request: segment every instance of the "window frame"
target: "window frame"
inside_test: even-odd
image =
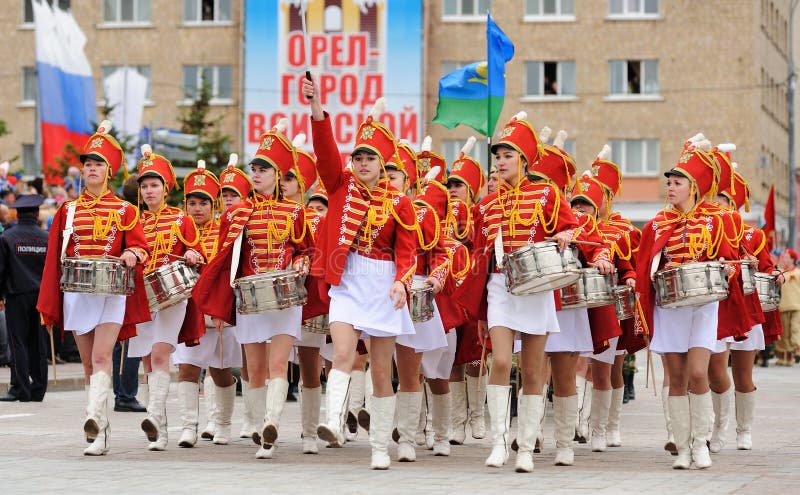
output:
[[[575,0],[572,0],[573,13],[563,13],[563,2],[566,0],[555,0],[557,13],[553,14],[544,13],[544,2],[547,0],[525,0],[523,7],[523,22],[576,22],[575,7]],[[540,13],[529,13],[528,6],[528,1],[534,1],[538,3]]]
[[[577,100],[576,81],[576,60],[530,60],[525,62],[524,94],[520,101],[525,102],[538,102],[573,101]],[[550,95],[544,93],[544,70],[547,63],[556,63],[556,81],[563,80],[563,63],[569,63],[573,64],[573,77],[572,86],[575,91],[570,94],[560,93],[562,85],[558,86],[559,90],[558,94]],[[540,93],[536,94],[528,93],[528,70],[529,64],[538,64],[539,68],[539,73]]]
[[[638,178],[658,178],[660,171],[660,141],[656,138],[617,138],[608,140],[612,149],[611,159],[619,166],[623,177]],[[634,141],[642,143],[642,153],[641,160],[642,170],[637,172],[632,172],[627,164],[628,154],[628,143]],[[651,146],[655,147],[654,154],[656,162],[649,171],[647,167],[647,160]]]
[[[446,14],[446,6],[447,0],[443,0],[442,3],[441,22],[462,22],[479,23],[486,22],[486,12],[481,13],[480,2],[484,1],[487,3],[486,7],[489,8],[489,0],[452,0],[456,2],[458,12],[455,14]],[[468,1],[473,3],[473,14],[463,14],[463,3]]]
[[[611,20],[656,20],[661,19],[661,4],[660,0],[653,0],[657,2],[657,11],[654,13],[649,13],[645,12],[645,8],[647,0],[637,0],[640,7],[637,11],[632,11],[628,9],[628,0],[620,0],[622,8],[622,12],[616,13],[612,12],[612,7],[614,0],[609,0],[606,19]]]
[[[233,5],[233,0],[222,0],[228,2],[229,10],[228,15],[230,19],[219,19],[220,5],[220,0],[214,0],[214,20],[202,20],[202,2],[205,0],[182,0],[181,5],[181,21],[183,26],[192,27],[203,26],[201,27],[218,26],[230,26],[234,24],[233,15],[234,6]],[[194,2],[197,14],[197,18],[192,20],[186,19],[186,6],[187,2]]]
[[[33,16],[34,16],[32,4],[32,0],[22,0],[22,17],[21,22],[19,25],[20,28],[31,29],[33,28],[34,22]],[[53,3],[58,3],[59,7],[63,10],[69,10],[71,7],[71,0],[46,0],[52,7]],[[31,19],[27,21],[26,16],[28,10],[26,7],[30,4],[30,11]],[[62,4],[67,4],[63,7]]]
[[[212,70],[211,86],[212,96],[209,102],[212,105],[231,105],[235,103],[233,82],[234,74],[232,64],[211,64],[207,65],[193,64],[185,64],[182,68],[182,72],[184,97],[180,104],[185,105],[190,105],[196,98],[197,93],[202,84],[203,74],[207,68]],[[229,89],[230,96],[224,97],[219,97],[219,69],[222,67],[228,67],[230,71],[231,86]],[[190,97],[186,95],[186,69],[190,67],[196,68],[196,79],[194,88],[195,96]]]
[[[132,0],[134,3],[134,18],[138,17],[141,2],[149,2],[149,18],[146,20],[135,20],[127,21],[121,19],[122,11],[122,0],[113,0],[117,5],[117,20],[106,20],[106,4],[107,0],[102,1],[102,20],[96,27],[100,29],[107,28],[128,28],[151,27],[153,26],[152,12],[152,0]]]
[[[155,102],[152,99],[152,66],[148,64],[140,64],[136,65],[129,65],[127,66],[136,69],[139,74],[147,77],[148,85],[145,97],[145,106],[154,106]],[[105,64],[100,67],[101,85],[101,93],[102,99],[98,101],[98,106],[106,105],[107,100],[104,91],[104,84],[105,78],[119,68],[125,67],[125,64]],[[142,71],[146,69],[146,73]]]
[[[21,81],[21,98],[16,107],[35,107],[38,102],[38,83],[36,70],[36,66],[22,66]],[[33,78],[34,90],[33,98],[26,98],[27,78],[30,74]]]
[[[663,98],[660,92],[660,68],[659,59],[608,59],[608,96],[604,98],[607,101],[662,101]],[[640,90],[637,94],[629,92],[627,72],[629,71],[629,64],[637,61],[640,65]],[[624,92],[613,92],[614,88],[612,87],[613,73],[612,64],[623,62],[624,74],[623,80]],[[645,92],[646,71],[647,63],[655,63],[657,92],[653,93]]]
[[[35,143],[22,143],[22,148],[20,158],[23,168],[25,174],[36,174],[41,171],[41,167],[37,167],[36,147]],[[30,157],[32,162],[26,159]]]
[[[467,138],[458,138],[454,139],[446,139],[441,141],[440,153],[447,163],[451,165],[459,155],[461,149],[467,141]],[[469,155],[479,163],[485,175],[487,174],[487,169],[485,163],[489,155],[488,143],[484,137],[479,137]]]

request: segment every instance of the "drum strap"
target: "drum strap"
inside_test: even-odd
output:
[[[62,234],[61,261],[63,262],[66,257],[66,253],[69,240],[74,230],[74,219],[76,211],[76,202],[73,201],[68,203],[67,210],[67,215],[65,228]]]
[[[232,249],[232,257],[230,275],[230,284],[233,288],[236,277],[238,269],[240,258],[242,244],[244,232],[245,229],[242,229],[237,237],[234,242]]]
[[[503,247],[502,230],[502,226],[498,224],[498,228],[494,243],[494,250],[496,265],[501,270],[503,266]]]
[[[659,270],[658,269],[661,258],[661,251],[659,251],[654,258],[651,264],[650,271],[650,277],[653,281],[655,273]]]

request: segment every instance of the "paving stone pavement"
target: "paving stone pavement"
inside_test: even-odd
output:
[[[535,455],[536,469],[531,475],[513,472],[514,454],[503,469],[489,469],[482,465],[489,451],[489,441],[469,438],[464,446],[454,446],[450,458],[434,457],[431,451],[419,449],[417,463],[393,463],[389,471],[379,472],[368,470],[370,451],[366,432],[360,431],[358,440],[340,449],[320,449],[320,455],[300,454],[299,404],[288,403],[282,420],[277,458],[268,461],[253,458],[257,447],[248,439],[237,439],[227,446],[217,446],[203,440],[193,449],[178,448],[179,422],[174,381],[168,403],[170,443],[166,452],[147,452],[147,441],[138,426],[144,414],[111,412],[111,453],[99,458],[83,457],[82,418],[85,398],[83,391],[61,391],[48,393],[43,403],[0,403],[0,485],[3,495],[19,493],[152,493],[258,493],[349,494],[419,493],[432,494],[473,493],[699,493],[794,493],[800,486],[800,386],[800,368],[755,368],[755,380],[759,387],[753,451],[735,451],[735,425],[729,429],[726,449],[713,456],[714,466],[706,470],[675,471],[670,468],[673,458],[662,449],[665,435],[660,397],[654,397],[652,385],[645,389],[644,355],[640,357],[641,372],[636,375],[637,398],[623,407],[622,430],[624,446],[593,454],[588,446],[575,444],[575,466],[558,468],[552,464],[555,453],[550,405],[547,412],[544,453]],[[242,401],[237,398],[233,429],[237,433],[241,424]]]

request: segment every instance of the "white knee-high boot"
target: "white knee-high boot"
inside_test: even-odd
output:
[[[733,388],[731,385],[727,390],[720,394],[711,391],[711,396],[714,413],[714,419],[712,433],[709,446],[710,453],[717,453],[721,451],[725,444],[728,426],[733,406]]]
[[[371,456],[371,468],[375,470],[384,470],[389,468],[391,462],[388,452],[388,445],[391,433],[396,401],[395,395],[390,395],[392,396],[379,398],[373,396],[371,402],[371,414],[369,435],[369,439],[372,451]]]
[[[211,376],[208,372],[203,382],[204,398],[206,417],[206,425],[200,434],[201,438],[208,440],[213,440],[215,433],[214,429],[216,422],[216,417],[218,413],[216,399],[215,401],[216,391],[216,387]]]
[[[275,378],[270,380],[265,400],[265,407],[264,424],[261,431],[262,448],[267,450],[274,455],[278,434],[280,420],[286,401],[289,385],[287,380],[283,378]],[[265,458],[271,458],[271,454],[270,456]]]
[[[197,382],[180,381],[177,388],[179,409],[182,426],[182,432],[179,441],[179,446],[185,448],[193,448],[197,441],[198,420],[199,412],[199,390]]]
[[[366,374],[364,371],[356,370],[351,372],[348,407],[346,422],[347,426],[346,435],[348,441],[356,440],[358,431],[358,420],[357,422],[358,412],[364,407]]]
[[[149,389],[149,393],[148,416],[141,422],[141,427],[150,442],[148,449],[152,451],[160,451],[165,450],[168,442],[168,431],[166,405],[171,378],[170,374],[164,371],[156,371],[150,373],[148,377]]]
[[[227,445],[231,436],[231,426],[234,407],[236,394],[236,382],[226,387],[221,387],[215,386],[215,419],[213,443],[219,445]]]
[[[608,447],[618,447],[622,446],[620,427],[620,419],[623,402],[623,397],[624,387],[612,389],[606,433],[606,443]]]
[[[444,394],[430,394],[430,404],[432,411],[432,424],[434,435],[433,453],[437,456],[450,456],[450,441],[449,441],[451,418],[451,393]]]
[[[518,448],[515,469],[518,472],[533,472],[534,466],[533,455],[536,441],[541,425],[541,418],[544,406],[543,396],[539,395],[520,395],[518,403],[518,425],[517,440]],[[492,425],[494,425],[494,419],[491,410],[489,415],[492,416]]]
[[[460,381],[458,382],[450,382],[451,398],[451,419],[450,442],[453,445],[460,445],[464,443],[466,436],[466,424],[468,416],[467,386],[466,381]]]
[[[669,412],[671,420],[675,443],[678,454],[676,459],[673,464],[673,469],[689,469],[692,461],[690,441],[691,441],[691,419],[689,397],[685,395],[683,396],[669,396],[668,399]]]
[[[240,438],[253,438],[254,434],[257,434],[255,423],[252,416],[252,399],[250,399],[250,387],[248,381],[242,380],[242,394],[244,406],[243,413],[243,423],[239,435]],[[260,444],[260,439],[258,443]]]
[[[510,396],[511,387],[508,385],[487,385],[486,389],[491,423],[492,450],[485,462],[486,467],[502,467],[508,459]],[[532,417],[529,421],[533,421]]]
[[[319,425],[321,398],[321,387],[310,388],[303,386],[301,389],[300,400],[301,404],[301,424],[302,430],[301,434],[302,448],[302,453],[307,454],[318,454],[317,435],[317,429]]]
[[[368,369],[365,373],[364,403],[364,407],[359,410],[357,414],[357,421],[359,425],[369,433],[370,424],[371,402],[373,395],[373,386],[371,373]]]
[[[579,443],[587,443],[590,437],[591,432],[590,427],[590,420],[592,409],[593,392],[594,390],[592,381],[585,381],[582,406],[579,410],[579,415],[578,426],[576,435]]]
[[[711,433],[711,414],[713,409],[711,395],[710,391],[703,394],[697,394],[689,393],[689,401],[691,421],[691,457],[696,467],[700,469],[710,468],[712,464],[707,443],[709,442]]]
[[[476,439],[483,439],[486,434],[486,429],[484,413],[484,406],[487,396],[487,383],[488,375],[484,375],[480,377],[473,377],[466,374],[467,394],[469,413],[469,423],[472,436]],[[477,389],[480,383],[480,390]]]
[[[669,394],[669,387],[662,387],[661,399],[662,403],[662,409],[665,421],[665,425],[667,433],[667,439],[663,449],[674,455],[677,455],[677,449],[674,438],[671,418],[669,410],[668,400]]]
[[[752,450],[752,444],[751,428],[754,415],[755,399],[756,391],[745,393],[735,392],[736,416],[737,425],[736,429],[737,435],[737,450]]]
[[[84,455],[91,456],[99,456],[108,453],[108,439],[110,431],[108,413],[108,397],[111,386],[111,377],[104,372],[97,372],[90,376],[89,394],[89,398],[87,406],[87,417],[84,424],[84,429],[87,439],[91,436],[91,444],[83,451]]]
[[[350,374],[334,369],[329,372],[326,389],[326,421],[318,425],[317,434],[320,439],[329,443],[330,447],[339,447],[344,444],[345,439],[342,435],[343,427],[347,411],[347,400],[350,382]]]
[[[575,425],[578,414],[578,395],[563,397],[553,396],[553,413],[555,425],[556,454],[554,464],[562,466],[571,466],[574,462],[574,452],[572,448],[575,432]]]
[[[591,428],[591,446],[593,452],[604,452],[607,446],[606,441],[606,432],[612,394],[612,390],[603,390],[593,389],[591,403],[591,414],[590,418]]]
[[[398,453],[398,462],[414,462],[416,459],[415,442],[415,436],[420,415],[422,396],[422,392],[405,392],[399,391],[396,396],[397,430],[399,434],[397,454]]]

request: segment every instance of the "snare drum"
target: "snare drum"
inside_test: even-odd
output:
[[[755,287],[761,303],[762,311],[767,312],[778,309],[780,301],[781,293],[780,286],[777,284],[776,277],[762,272],[758,272],[754,273]]]
[[[693,262],[673,268],[660,271],[655,274],[656,304],[661,307],[668,308],[674,308],[692,306],[699,306],[724,299],[728,296],[727,276],[723,264],[718,262]]]
[[[613,288],[614,300],[614,304],[618,320],[620,321],[632,318],[634,316],[635,300],[635,294],[633,288],[627,285],[621,285]]]
[[[150,311],[155,312],[172,306],[188,299],[191,295],[191,291],[200,276],[194,267],[187,266],[184,261],[179,260],[160,267],[145,275],[144,282],[149,304]]]
[[[91,293],[103,295],[131,295],[134,290],[134,270],[127,267],[121,260],[105,258],[65,258],[62,264],[62,273],[60,281],[60,289],[65,292]]]
[[[421,280],[413,280],[410,295],[410,300],[411,304],[409,310],[411,314],[411,318],[414,323],[420,323],[430,320],[434,314],[434,294],[433,287],[425,283]]]
[[[302,325],[302,329],[308,332],[318,334],[323,334],[327,335],[330,334],[330,330],[328,314],[323,314],[305,320]]]
[[[284,309],[294,306],[301,306],[306,303],[307,293],[304,284],[304,280],[300,273],[294,270],[280,270],[263,274],[253,275],[237,279],[233,282],[238,314],[256,314]]]
[[[752,267],[749,263],[741,263],[741,269],[743,288],[743,293],[746,295],[752,294],[755,290],[755,275],[754,271]]]
[[[613,290],[617,282],[617,276],[616,272],[606,275],[602,274],[595,268],[586,268],[581,270],[581,275],[577,282],[561,289],[562,309],[593,308],[608,305],[614,303],[614,297]]]
[[[503,269],[506,279],[506,287],[509,292],[515,295],[527,295],[559,289],[575,283],[581,277],[581,266],[573,247],[559,252],[556,241],[544,241],[519,248],[504,256]]]

